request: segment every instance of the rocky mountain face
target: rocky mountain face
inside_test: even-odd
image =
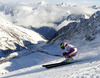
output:
[[[92,15],[89,19],[85,19],[80,22],[81,23],[74,22],[67,25],[62,28],[56,33],[54,37],[50,42],[51,43],[58,43],[65,40],[70,40],[70,41],[75,39],[79,39],[82,40],[83,39],[87,41],[91,41],[95,39],[96,37],[97,39],[97,35],[100,35],[100,11],[98,11]]]

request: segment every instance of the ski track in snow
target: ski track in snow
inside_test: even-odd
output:
[[[100,74],[100,57],[97,61],[97,58],[96,61],[91,59],[89,60],[84,60],[80,62],[75,63],[68,65],[66,65],[62,66],[49,69],[48,69],[41,67],[43,65],[38,65],[27,68],[22,69],[12,72],[11,72],[7,74],[6,73],[4,77],[3,76],[3,75],[1,76],[4,78],[20,78],[22,77],[27,78],[31,77],[40,78],[98,78],[100,77],[99,72]]]

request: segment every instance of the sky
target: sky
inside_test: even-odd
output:
[[[83,1],[87,1],[100,3],[100,0],[45,0],[46,2],[50,3],[54,3],[67,2],[74,2]],[[43,0],[0,0],[1,1],[5,1],[3,2],[9,1],[14,2],[18,1],[16,2],[23,1],[31,1],[36,2],[41,1]]]
[[[66,1],[71,2],[75,1],[74,2],[82,1],[86,1],[95,2],[99,2],[100,4],[100,0],[45,0],[49,2],[55,2],[53,3],[58,2],[68,2]]]

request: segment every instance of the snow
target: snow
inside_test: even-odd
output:
[[[16,50],[15,54],[17,57],[10,60],[4,63],[0,64],[0,78],[100,78],[100,41],[100,37],[97,35],[96,39],[90,42],[85,41],[84,39],[80,40],[76,39],[77,40],[72,42],[78,49],[78,55],[73,58],[76,60],[82,60],[79,62],[68,65],[58,67],[50,69],[43,68],[42,66],[43,64],[47,64],[59,62],[63,61],[65,58],[57,56],[54,55],[62,55],[63,52],[64,51],[60,49],[59,45],[55,44],[45,44],[45,43],[47,40],[43,38],[42,37],[41,35],[32,30],[28,27],[26,26],[32,25],[32,26],[37,28],[45,26],[54,27],[55,25],[58,26],[56,29],[60,29],[63,26],[70,22],[70,21],[65,20],[60,23],[62,24],[57,25],[53,23],[56,22],[63,20],[61,18],[67,14],[65,13],[71,14],[69,13],[75,14],[77,13],[82,14],[78,11],[83,8],[84,11],[81,11],[83,13],[90,14],[90,15],[94,13],[97,10],[91,9],[90,8],[88,12],[87,9],[89,8],[78,7],[79,10],[76,11],[75,12],[76,7],[71,7],[66,5],[52,6],[45,7],[46,5],[37,7],[33,10],[32,11],[33,6],[24,4],[24,7],[23,4],[16,4],[17,10],[19,10],[18,14],[14,14],[16,15],[13,17],[8,14],[9,15],[6,15],[2,12],[0,12],[0,39],[1,37],[0,44],[2,47],[0,49],[5,49],[5,46],[2,45],[4,45],[9,46],[5,41],[6,41],[8,37],[8,42],[9,44],[13,44],[11,41],[19,43],[23,42],[25,40],[35,44],[34,46],[27,46],[27,49],[24,49],[20,51]],[[16,35],[15,37],[12,37],[12,33]],[[16,19],[17,23],[13,23]],[[65,9],[69,9],[68,10],[64,12]],[[18,41],[17,42],[17,37],[20,40]],[[59,13],[59,16],[55,14]],[[11,45],[11,49],[15,49],[12,47]],[[42,5],[46,4],[44,3],[42,3]],[[51,18],[46,18],[49,16]],[[48,54],[46,53],[47,51],[48,53]],[[37,20],[36,18],[37,16]],[[5,33],[4,31],[5,29]]]
[[[50,69],[46,69],[41,66],[44,64],[48,64],[58,62],[60,62],[65,59],[64,58],[55,56],[48,55],[43,53],[38,52],[25,56],[15,59],[14,59],[9,62],[1,64],[0,67],[2,71],[7,72],[7,74],[1,75],[0,76],[0,77],[7,78],[19,78],[23,77],[26,78],[30,77],[41,78],[99,78],[100,76],[100,56],[99,58],[100,52],[99,53],[100,49],[100,44],[98,39],[90,43],[86,43],[84,40],[80,45],[76,45],[79,49],[79,54],[74,58],[77,60],[82,60],[82,61],[68,65],[58,67]],[[64,51],[61,52],[60,48],[58,47],[60,46],[54,45],[49,45],[42,47],[43,50],[48,52],[52,54],[60,54]],[[82,44],[85,43],[87,44]],[[54,47],[56,48],[53,48]]]
[[[37,33],[36,32],[26,28],[20,27],[22,26],[17,26],[13,24],[8,21],[6,21],[2,19],[0,19],[0,26],[1,30],[0,28],[1,34],[0,35],[1,41],[0,39],[1,43],[0,42],[1,46],[2,44],[1,49],[6,49],[8,47],[12,49],[15,49],[17,47],[13,45],[15,44],[13,43],[18,43],[18,44],[23,46],[27,45],[26,42],[30,41],[31,43],[36,44],[40,42],[46,42],[46,40],[42,38],[42,36]]]

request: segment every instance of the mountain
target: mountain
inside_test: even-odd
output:
[[[9,53],[9,50],[13,50],[16,51],[16,46],[18,51],[19,50],[24,48],[26,48],[21,46],[26,46],[26,42],[28,44],[34,44],[34,42],[37,43],[38,41],[44,41],[46,40],[42,38],[45,38],[49,40],[55,35],[56,38],[60,37],[61,36],[56,37],[60,33],[66,33],[67,36],[65,38],[64,36],[60,34],[62,36],[62,40],[66,38],[69,40],[73,34],[73,38],[77,33],[76,31],[77,31],[81,30],[76,28],[81,28],[83,25],[84,27],[84,22],[86,22],[88,23],[89,21],[83,19],[88,19],[94,12],[98,10],[99,9],[91,9],[90,7],[86,6],[84,8],[83,4],[81,7],[79,4],[66,4],[65,6],[61,6],[65,3],[62,3],[62,5],[52,5],[48,4],[44,1],[43,1],[39,3],[25,4],[25,3],[23,4],[19,3],[15,4],[7,3],[0,3],[0,15],[1,21],[0,19],[1,25],[0,23],[1,28],[1,32],[6,35],[1,35],[1,41],[0,46],[1,44],[1,49],[0,51],[7,50]],[[87,41],[89,39],[94,39],[95,37],[91,35],[83,35],[82,38],[85,37]],[[32,35],[35,35],[38,34],[37,36],[41,37],[40,38],[40,40],[38,39],[33,39],[36,38]],[[53,38],[52,42],[56,41],[56,39],[54,39]],[[56,34],[56,32],[58,29],[59,31]],[[71,23],[69,22],[74,22],[76,23]],[[17,48],[20,46],[22,48]],[[66,25],[68,24],[68,26],[67,26],[64,25]],[[33,33],[38,32],[35,34]],[[78,22],[82,21],[81,22],[81,23]],[[83,30],[86,31],[86,29]],[[30,31],[31,33],[31,34],[29,33]],[[74,28],[75,30],[72,29]],[[16,33],[19,32],[21,33]],[[88,12],[87,10],[88,8]],[[62,29],[64,28],[64,30]],[[6,34],[5,32],[6,30]],[[68,35],[69,33],[69,37]],[[7,37],[5,36],[7,35]],[[24,40],[24,44],[23,42]],[[76,5],[78,6],[75,6]],[[82,10],[83,9],[85,10]],[[81,24],[81,27],[80,26]],[[66,31],[67,30],[69,31]],[[41,35],[43,36],[40,36]]]
[[[98,11],[92,15],[89,19],[85,19],[80,22],[81,23],[74,22],[67,25],[63,27],[59,30],[58,31],[55,35],[55,36],[51,41],[51,43],[55,43],[60,42],[65,40],[69,40],[69,41],[77,39],[82,40],[91,41],[95,39],[96,37],[97,39],[97,35],[100,35],[100,11]]]
[[[4,14],[7,19],[8,20],[13,23],[13,24],[22,26],[28,28],[34,27],[32,28],[35,29],[39,29],[43,27],[44,27],[48,28],[48,31],[50,31],[52,30],[49,28],[52,28],[55,32],[53,32],[51,36],[46,35],[42,34],[45,38],[49,39],[53,37],[52,36],[55,34],[56,31],[56,30],[58,30],[64,26],[71,22],[79,22],[83,19],[88,19],[92,14],[98,10],[99,9],[94,9],[89,7],[90,5],[90,4],[86,6],[75,3],[74,4],[72,3],[61,3],[62,5],[50,4],[46,3],[45,0],[42,1],[38,3],[24,3],[26,2],[22,3],[0,3],[1,4],[0,7],[0,12]],[[49,32],[48,33],[44,31],[44,33],[50,34],[49,33]],[[66,4],[65,6],[61,6],[65,4]],[[36,31],[36,32],[40,33],[37,31]],[[91,6],[93,5],[92,3]],[[42,29],[41,31],[43,31]],[[82,10],[83,9],[85,10]]]
[[[100,9],[100,6],[96,5],[92,5],[94,6],[90,6],[90,8],[96,9]]]
[[[20,26],[15,25],[11,23],[8,21],[1,19],[0,20],[0,55],[2,52],[6,54],[6,52],[18,51],[27,48],[25,49],[33,48],[31,46],[35,46],[33,45],[38,44],[39,44],[39,45],[44,42],[46,41],[46,40],[42,38],[43,37],[34,31],[30,29],[24,28]],[[29,46],[30,44],[30,47],[27,46]]]

